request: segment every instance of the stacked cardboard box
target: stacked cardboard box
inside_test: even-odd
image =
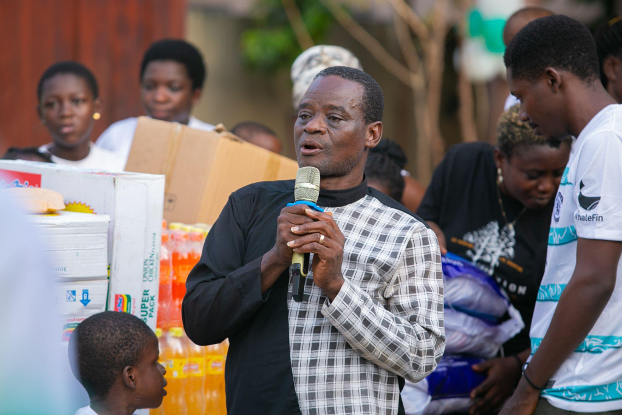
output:
[[[67,342],[74,328],[85,319],[94,314],[105,310],[108,291],[108,232],[110,220],[109,215],[97,215],[64,211],[53,214],[31,216],[32,222],[43,239],[54,274],[59,280],[56,285],[55,299],[61,317],[62,329],[62,340]]]
[[[82,169],[61,165],[31,162],[0,160],[0,188],[29,186],[45,188],[60,192],[69,211],[109,216],[110,222],[107,238],[107,249],[106,274],[109,278],[107,309],[131,313],[139,317],[155,330],[159,279],[159,256],[164,190],[164,177],[160,175],[103,172]],[[64,297],[68,291],[76,291],[76,305],[82,298],[85,287],[82,282],[73,288],[65,287]],[[101,286],[94,284],[88,293],[99,293]],[[84,308],[89,308],[90,302]]]

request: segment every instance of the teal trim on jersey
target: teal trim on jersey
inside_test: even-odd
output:
[[[544,302],[557,302],[566,286],[566,284],[549,284],[545,285],[540,285],[537,296],[537,301]]]
[[[598,336],[588,335],[585,339],[574,351],[576,353],[600,354],[607,350],[614,349],[618,349],[622,348],[622,337],[614,336]],[[542,341],[542,338],[531,338],[531,355],[533,355],[540,345]]]
[[[568,227],[562,227],[558,228],[554,227],[551,227],[549,233],[548,246],[558,246],[567,244],[573,242],[577,240],[577,235],[576,230],[574,226],[570,226]]]
[[[566,167],[563,173],[562,178],[560,184],[560,186],[570,186],[574,184],[570,182],[568,180],[569,167]]]
[[[622,400],[622,380],[604,385],[592,386],[572,386],[548,389],[543,390],[541,394],[545,396],[550,396],[556,398],[574,402],[584,402],[599,403],[620,400]]]

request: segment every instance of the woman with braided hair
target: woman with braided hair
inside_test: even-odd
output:
[[[490,274],[508,294],[511,303],[521,314],[525,327],[520,333],[503,345],[503,357],[494,358],[474,367],[475,371],[488,373],[487,379],[470,394],[476,400],[471,413],[484,413],[497,410],[516,386],[520,378],[522,365],[530,354],[529,330],[541,279],[544,271],[550,222],[554,204],[554,198],[568,160],[571,146],[570,139],[554,142],[535,134],[527,122],[521,121],[519,106],[515,105],[501,115],[497,130],[498,147],[482,142],[460,144],[452,147],[434,173],[431,183],[417,212],[436,232],[442,252],[448,251],[468,259]]]
[[[595,38],[599,61],[600,65],[601,81],[607,91],[618,103],[622,103],[622,15],[611,19],[597,29],[594,36]]]

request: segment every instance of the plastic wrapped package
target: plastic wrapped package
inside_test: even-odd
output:
[[[474,265],[461,257],[449,253],[442,257],[442,268],[444,276],[444,304],[455,310],[493,322],[504,316],[508,308],[509,302],[506,295],[500,290],[497,284],[490,276]]]
[[[402,392],[402,400],[407,414],[440,414],[467,413],[473,402],[469,397],[470,392],[486,379],[485,373],[478,373],[472,370],[472,366],[485,360],[481,358],[448,355],[443,357],[436,369],[427,378],[416,384],[407,382]]]
[[[489,323],[484,320],[445,307],[444,316],[446,340],[445,354],[469,354],[485,358],[491,358],[496,356],[502,344],[506,342],[517,334],[524,326],[520,313],[510,304],[508,308],[509,319],[497,325]]]

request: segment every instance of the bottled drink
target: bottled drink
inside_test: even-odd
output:
[[[199,261],[202,253],[203,245],[203,230],[194,227],[190,229],[189,238],[189,263],[194,267]]]
[[[200,415],[205,414],[206,410],[205,381],[205,354],[204,347],[196,345],[185,335],[184,340],[186,348],[189,353],[189,358],[186,372],[187,376],[186,395],[186,402],[189,414],[196,415]]]
[[[159,349],[159,361],[165,368],[167,372],[165,375],[168,383],[169,381],[169,365],[168,361],[164,357],[167,347],[166,342],[166,337],[163,332],[162,328],[156,328],[156,335],[158,339]],[[166,399],[166,395],[163,402],[163,403],[159,408],[149,410],[150,415],[164,415],[164,402]],[[168,385],[166,386],[167,394],[170,394]]]
[[[162,234],[162,242],[160,252],[160,265],[159,288],[158,302],[157,325],[158,328],[168,328],[170,321],[171,309],[173,300],[172,289],[172,278],[173,274],[172,265],[172,257],[168,248],[169,242],[169,235],[167,231],[163,229]]]
[[[205,396],[207,400],[207,414],[226,414],[226,410],[224,386],[224,378],[225,352],[223,344],[205,346],[206,367],[205,388]]]
[[[180,229],[172,229],[172,262],[173,272],[172,289],[173,305],[171,309],[171,317],[170,321],[172,326],[182,326],[181,307],[186,291],[186,281],[189,273],[192,267],[189,262],[188,237],[188,233]]]
[[[166,375],[167,381],[167,394],[163,403],[165,415],[174,415],[179,414],[183,415],[188,414],[188,409],[186,401],[186,388],[188,379],[185,370],[188,364],[189,355],[183,339],[184,335],[183,327],[171,327],[167,333],[166,342],[166,349],[164,355],[169,364]]]

